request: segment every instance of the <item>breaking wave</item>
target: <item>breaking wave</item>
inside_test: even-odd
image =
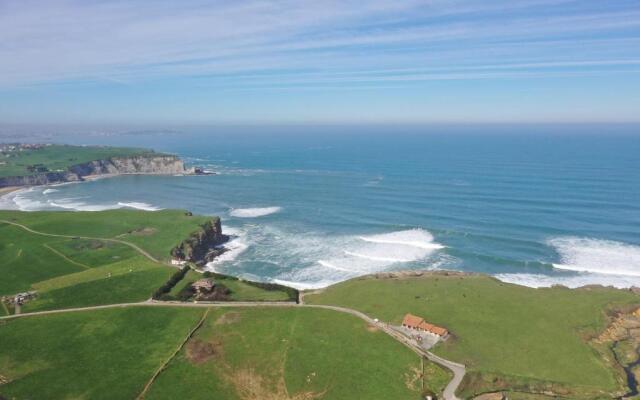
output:
[[[41,193],[46,196],[35,198],[30,195],[35,191],[35,187],[30,189],[20,190],[9,194],[0,198],[0,209],[16,209],[22,211],[29,211],[52,210],[60,209],[78,211],[101,211],[113,209],[130,208],[148,211],[157,211],[162,209],[143,202],[123,202],[99,204],[90,204],[80,200],[83,198],[74,197],[55,199],[49,199],[46,192],[51,193],[58,191],[57,189],[47,189]]]
[[[162,210],[162,208],[156,207],[150,204],[142,202],[118,202],[117,204],[122,207],[128,208],[132,208],[141,210],[150,211],[157,211]]]
[[[610,275],[640,277],[640,246],[615,241],[589,238],[567,237],[549,239],[548,244],[554,247],[560,256],[561,262],[553,264],[554,268],[561,270],[590,273],[602,275]]]
[[[495,274],[496,278],[504,282],[511,283],[534,288],[546,287],[550,287],[554,285],[562,285],[571,288],[575,288],[587,285],[595,285],[612,286],[618,288],[627,288],[639,285],[640,283],[637,278],[626,276],[603,275],[597,274],[580,274],[569,276],[557,276],[538,274],[516,273]]]
[[[412,230],[407,230],[383,234],[361,237],[360,239],[367,242],[383,244],[392,244],[410,246],[429,250],[440,249],[444,246],[433,242],[433,236],[427,231],[420,229],[410,229]]]
[[[227,251],[217,257],[206,265],[208,269],[215,272],[216,270],[216,266],[225,263],[233,261],[248,248],[248,246],[244,238],[245,237],[244,232],[239,229],[223,226],[223,232],[230,237],[228,241],[222,245]]]
[[[260,217],[276,213],[281,211],[282,207],[273,206],[275,207],[251,208],[244,208],[232,209],[229,213],[231,216],[241,218],[253,218]]]
[[[297,258],[308,261],[302,266],[276,276],[274,281],[293,286],[300,289],[325,287],[344,280],[363,275],[390,270],[408,268],[435,269],[441,266],[443,255],[436,251],[444,246],[433,242],[433,236],[428,232],[421,229],[414,229],[367,236],[347,236],[332,238],[325,236],[326,240],[316,237],[300,237],[292,238]]]
[[[231,236],[231,240],[223,246],[229,250],[207,265],[210,270],[248,278],[253,275],[265,280],[303,289],[325,287],[344,280],[371,273],[397,269],[436,269],[450,260],[436,249],[443,247],[432,242],[433,238],[428,232],[418,229],[369,236],[347,235],[332,235],[321,232],[296,231],[263,224],[247,224],[239,228],[224,227],[223,231]],[[385,238],[387,234],[392,238],[404,237],[403,243],[378,243],[376,239]]]

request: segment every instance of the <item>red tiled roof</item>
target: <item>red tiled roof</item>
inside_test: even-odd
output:
[[[402,324],[411,327],[419,327],[420,324],[425,321],[422,318],[415,316],[411,314],[406,314],[403,320]]]
[[[448,333],[447,329],[428,323],[423,321],[418,327],[418,328],[431,333],[441,336],[446,336]]]

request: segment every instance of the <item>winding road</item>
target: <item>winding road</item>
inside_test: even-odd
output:
[[[276,307],[299,308],[314,308],[331,310],[349,314],[357,317],[374,326],[379,328],[393,338],[412,350],[420,356],[426,358],[435,363],[452,371],[454,376],[443,392],[443,400],[459,400],[455,393],[461,382],[466,372],[464,365],[447,360],[421,348],[412,342],[409,338],[394,330],[384,323],[377,322],[362,312],[348,308],[328,305],[300,304],[293,302],[204,302],[192,303],[172,301],[157,301],[149,299],[143,302],[125,303],[42,311],[0,317],[0,320],[23,318],[34,316],[107,309],[148,306],[153,307],[186,307],[190,308],[199,307],[223,307],[227,308],[250,307]]]
[[[0,317],[0,320],[20,318],[42,315],[76,312],[105,309],[147,306],[158,307],[290,307],[319,308],[345,313],[358,317],[369,324],[377,327],[390,336],[412,350],[421,357],[425,357],[431,361],[451,371],[454,376],[443,392],[443,400],[459,400],[455,393],[461,383],[466,371],[464,365],[440,357],[420,347],[407,337],[391,328],[385,323],[378,322],[360,311],[344,307],[327,305],[305,304],[302,295],[300,304],[293,302],[204,302],[192,303],[172,301],[157,301],[150,299],[143,302],[125,303],[42,311],[5,316]],[[31,233],[43,236],[67,238],[71,239],[76,238],[114,242],[129,246],[150,260],[158,263],[162,263],[137,245],[123,240],[73,235],[64,235],[47,233],[34,230],[22,224],[6,220],[0,220],[0,223],[4,223],[19,227]]]

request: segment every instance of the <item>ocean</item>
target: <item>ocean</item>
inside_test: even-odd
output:
[[[31,188],[2,197],[0,207],[27,210],[99,210],[124,207],[151,210],[179,208],[222,217],[225,232],[232,235],[228,251],[207,268],[241,277],[279,282],[301,288],[315,288],[373,272],[413,269],[426,270],[446,269],[487,273],[507,282],[537,287],[559,284],[575,287],[593,283],[621,287],[640,286],[640,135],[601,125],[589,127],[508,126],[475,128],[468,127],[392,128],[314,127],[199,129],[178,133],[149,134],[143,133],[118,136],[56,137],[61,142],[142,146],[180,155],[189,165],[198,165],[218,174],[207,176],[124,176],[81,183]]]

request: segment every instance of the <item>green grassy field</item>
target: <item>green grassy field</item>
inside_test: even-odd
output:
[[[414,353],[388,336],[355,317],[328,310],[306,309],[243,308],[229,311],[219,310],[211,313],[205,323],[154,383],[145,399],[174,399],[178,398],[201,399],[219,398],[224,399],[300,399],[418,399],[420,394],[420,360]],[[435,370],[434,375],[443,373]]]
[[[328,310],[294,308],[241,308],[231,309],[209,309],[207,319],[151,386],[144,399],[270,399],[274,400],[333,399],[418,399],[421,391],[420,360],[415,354],[382,332],[371,327],[356,317]],[[87,312],[77,312],[0,321],[0,382],[0,395],[12,399],[44,398],[133,399],[140,393],[153,374],[171,355],[205,312],[205,308],[131,307]],[[425,382],[439,385],[448,378],[444,372],[427,364]]]
[[[0,160],[5,163],[0,165],[0,177],[32,175],[36,172],[30,171],[26,167],[39,164],[44,166],[50,171],[66,171],[68,167],[79,164],[102,159],[107,159],[113,157],[122,157],[156,155],[152,150],[132,148],[107,147],[89,146],[52,145],[38,149],[8,152],[9,153],[0,153]]]
[[[116,309],[49,315],[4,321],[0,321],[0,383],[0,395],[10,399],[132,399],[139,394],[152,374],[173,352],[205,311],[198,309],[135,307],[126,309]]]
[[[58,255],[44,245],[57,240],[31,234],[18,227],[0,223],[0,273],[0,295],[7,295],[28,290],[33,283],[49,279],[58,276],[79,272],[86,269],[69,261]]]
[[[133,210],[113,210],[98,212],[34,212],[0,211],[0,219],[21,224],[39,232],[69,236],[63,237],[44,236],[7,223],[0,222],[0,274],[0,295],[9,295],[28,290],[38,290],[38,298],[22,307],[25,312],[43,310],[146,300],[176,272],[175,268],[154,262],[145,257],[137,250],[123,243],[111,242],[95,238],[116,239],[135,244],[159,260],[169,259],[170,250],[211,217],[191,216],[180,210],[167,210],[152,212]],[[230,300],[258,301],[276,301],[289,299],[289,294],[281,290],[267,290],[230,277],[216,276],[216,280],[231,289]],[[201,274],[191,271],[169,294],[176,294],[187,285],[200,278]],[[5,313],[4,307],[0,312]]]
[[[256,286],[251,283],[234,277],[216,274],[212,278],[215,282],[224,286],[231,290],[229,300],[234,301],[279,301],[296,300],[291,298],[287,292],[280,290],[268,290]],[[175,298],[178,298],[181,291],[194,282],[206,276],[191,269],[182,280],[172,288],[169,294]]]
[[[163,284],[175,272],[174,268],[159,265],[142,258],[131,260],[78,274],[63,276],[54,283],[66,285],[61,287],[50,286],[45,290],[40,290],[38,298],[25,304],[22,308],[22,312],[30,312],[54,309],[69,308],[107,304],[137,302],[149,299],[155,290]],[[43,286],[52,282],[42,282]],[[112,276],[108,276],[108,272],[112,272]],[[36,288],[41,286],[37,283]]]
[[[148,252],[159,260],[168,260],[170,256],[169,251],[184,239],[192,232],[197,230],[199,226],[212,218],[204,216],[190,216],[181,210],[165,210],[150,212],[120,209],[95,212],[43,212],[0,211],[0,220],[7,220],[19,223],[37,231],[62,235],[120,239],[137,245]]]
[[[463,277],[438,275],[421,277],[386,279],[365,278],[352,280],[333,286],[318,294],[304,296],[307,303],[340,305],[360,310],[373,317],[398,324],[405,313],[412,313],[423,317],[433,323],[447,327],[454,337],[435,348],[435,353],[467,365],[469,372],[463,394],[499,389],[506,385],[514,389],[544,388],[570,392],[574,398],[604,395],[622,389],[623,379],[586,341],[588,337],[604,329],[607,321],[605,312],[609,307],[633,304],[640,305],[640,297],[627,291],[609,289],[571,290],[562,288],[534,289],[502,283],[487,276],[467,276]]]

